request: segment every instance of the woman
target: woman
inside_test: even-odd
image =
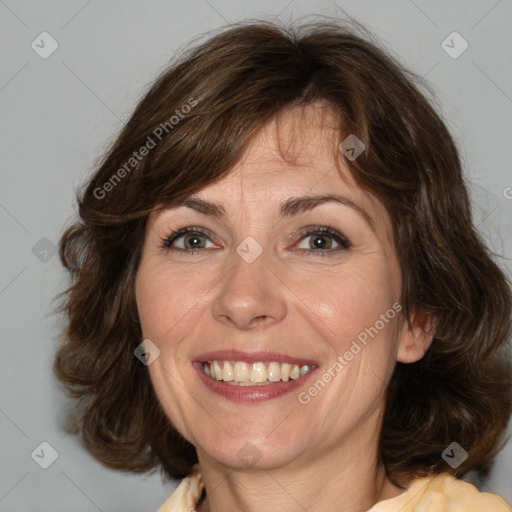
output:
[[[185,478],[159,511],[341,510],[350,511],[509,511],[504,500],[457,479],[472,468],[485,475],[500,447],[512,406],[510,369],[503,355],[509,337],[510,286],[475,232],[457,151],[446,127],[413,82],[415,78],[355,30],[328,22],[286,30],[270,23],[252,23],[227,29],[183,55],[150,89],[78,199],[80,219],[61,237],[61,259],[73,278],[62,305],[69,321],[54,365],[58,377],[77,400],[73,423],[91,453],[107,466],[136,472],[160,467],[169,478]]]

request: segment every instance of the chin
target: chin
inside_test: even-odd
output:
[[[281,434],[274,430],[269,429],[270,435],[261,436],[261,429],[256,433],[248,430],[242,434],[239,430],[233,438],[226,432],[222,439],[215,438],[210,446],[200,446],[197,454],[203,454],[221,464],[234,469],[241,470],[245,469],[252,470],[273,470],[290,464],[305,452],[311,450],[311,445],[303,435],[301,441],[297,442],[286,431]],[[295,437],[302,435],[295,429]]]

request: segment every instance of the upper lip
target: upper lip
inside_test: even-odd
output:
[[[220,361],[241,361],[250,363],[265,362],[270,362],[272,361],[302,366],[305,365],[314,366],[318,366],[318,363],[314,360],[296,357],[276,352],[265,351],[251,352],[245,352],[238,350],[218,350],[201,354],[195,358],[195,362]]]

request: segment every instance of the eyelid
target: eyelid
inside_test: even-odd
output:
[[[328,255],[350,249],[352,245],[351,241],[342,233],[336,229],[328,225],[311,225],[303,228],[297,233],[289,237],[297,240],[296,244],[300,243],[306,237],[316,235],[325,235],[331,237],[340,247],[322,250],[294,248],[290,250],[312,255],[318,253],[322,255]],[[210,248],[186,249],[173,247],[172,244],[178,239],[191,233],[197,233],[209,238],[212,243],[216,243],[214,239],[217,237],[208,229],[197,226],[187,226],[174,231],[171,235],[165,236],[161,239],[161,247],[166,250],[176,250],[184,253],[199,254]]]
[[[295,250],[317,253],[332,253],[341,250],[349,250],[352,246],[351,241],[342,233],[338,230],[328,225],[315,225],[311,226],[308,226],[302,229],[297,237],[298,239],[298,243],[308,236],[312,236],[317,234],[326,235],[334,239],[339,244],[339,248],[323,250],[303,249],[297,249]]]
[[[198,233],[203,235],[209,238],[213,242],[212,238],[215,238],[215,235],[208,229],[197,226],[186,226],[188,227],[181,228],[173,232],[169,235],[165,236],[161,239],[161,244],[162,248],[167,249],[173,249],[171,245],[174,241],[190,233]],[[205,249],[174,249],[180,250],[184,252],[188,252],[201,251]]]

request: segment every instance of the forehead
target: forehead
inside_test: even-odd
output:
[[[234,170],[243,171],[248,174],[266,171],[269,175],[273,170],[279,170],[282,176],[283,168],[289,167],[291,171],[305,169],[313,173],[325,173],[330,170],[340,170],[340,154],[337,148],[342,138],[339,119],[332,109],[322,103],[318,102],[310,105],[288,108],[282,111],[255,134]],[[340,177],[355,186],[354,180],[346,168]]]
[[[278,191],[284,194],[295,192],[325,193],[334,189],[341,191],[350,189],[357,195],[363,192],[357,184],[347,166],[338,148],[339,143],[343,138],[338,117],[331,108],[324,104],[319,102],[306,106],[297,106],[285,109],[253,135],[239,160],[223,178],[202,188],[195,195],[202,197],[207,196],[234,200],[240,199],[243,194],[270,194],[276,199]]]
[[[241,210],[259,220],[266,215],[274,215],[284,201],[293,196],[338,194],[342,195],[365,210],[373,220],[383,239],[391,240],[391,222],[383,204],[372,194],[359,186],[352,175],[347,162],[337,147],[347,134],[342,133],[340,120],[331,108],[321,102],[305,106],[297,106],[283,110],[253,136],[236,165],[221,179],[204,187],[192,195],[197,198],[214,202],[222,206],[228,215],[238,216]]]
[[[260,129],[251,140],[241,158],[229,173],[220,180],[203,188],[196,195],[202,198],[210,198],[218,202],[225,202],[227,207],[240,204],[244,197],[249,206],[254,205],[255,210],[267,209],[282,202],[292,195],[312,195],[341,194],[372,213],[372,217],[382,219],[385,230],[391,231],[390,219],[381,201],[374,195],[359,185],[354,178],[347,162],[338,147],[346,135],[342,130],[339,118],[330,107],[320,102],[311,105],[294,107],[283,111],[275,118]]]

